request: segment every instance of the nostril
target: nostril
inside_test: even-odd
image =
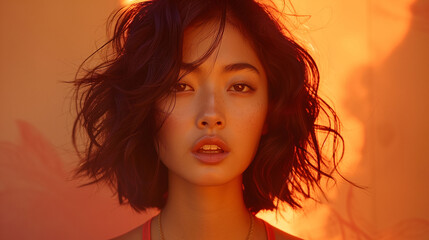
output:
[[[223,121],[219,120],[221,121],[213,121],[215,122],[207,121],[200,121],[199,126],[202,127],[222,127],[224,125]]]

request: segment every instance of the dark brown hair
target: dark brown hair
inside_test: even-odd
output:
[[[181,66],[186,65],[182,61],[182,47],[184,31],[191,25],[216,20],[220,23],[216,38],[208,52],[195,62],[186,64],[193,69],[204,62],[216,48],[221,40],[226,22],[231,22],[249,39],[265,70],[268,82],[269,109],[267,117],[268,132],[262,136],[255,158],[243,174],[243,195],[246,206],[251,212],[278,209],[278,201],[285,202],[294,208],[301,207],[300,199],[311,197],[314,188],[319,187],[322,175],[330,179],[342,154],[337,154],[337,148],[343,146],[343,140],[339,132],[339,121],[333,109],[318,96],[319,73],[315,62],[309,54],[294,38],[283,24],[276,19],[279,13],[272,7],[250,0],[153,0],[134,4],[117,11],[110,21],[115,24],[113,36],[99,51],[111,46],[108,58],[100,64],[85,71],[84,77],[76,77],[75,83],[78,114],[73,129],[73,141],[78,152],[78,129],[83,128],[87,142],[81,156],[81,161],[76,171],[76,176],[86,176],[92,179],[88,184],[105,181],[116,190],[120,203],[127,202],[138,211],[153,207],[161,208],[165,205],[168,190],[167,179],[167,169],[160,160],[156,151],[155,140],[163,121],[157,120],[158,112],[155,106],[158,100],[170,93],[181,77],[179,73]],[[327,141],[332,148],[327,156],[322,151]],[[320,125],[315,121],[322,116],[328,124]]]

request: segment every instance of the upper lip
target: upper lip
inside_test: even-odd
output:
[[[216,145],[220,147],[224,152],[229,152],[230,150],[230,148],[228,146],[220,137],[216,136],[204,136],[197,140],[192,149],[192,152],[198,152],[198,151],[202,146],[207,145]]]

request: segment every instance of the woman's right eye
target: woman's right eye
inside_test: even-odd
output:
[[[185,83],[177,83],[174,89],[175,92],[181,92],[188,91],[192,91],[193,89],[192,87]]]

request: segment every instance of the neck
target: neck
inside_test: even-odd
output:
[[[225,184],[214,186],[200,186],[190,183],[171,174],[169,176],[169,188],[168,199],[166,205],[162,211],[162,222],[165,239],[246,239],[249,230],[250,222],[249,213],[245,206],[242,194],[242,181],[241,176]]]

